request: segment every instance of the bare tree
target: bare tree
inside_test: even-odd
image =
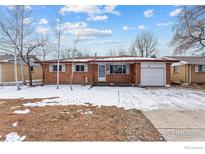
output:
[[[77,37],[74,41],[73,47],[72,60],[72,69],[70,81],[70,89],[73,90],[72,85],[73,80],[74,68],[74,64],[75,66],[74,61],[75,55],[77,52],[76,46],[79,41],[79,37]]]
[[[61,47],[60,49],[61,45],[61,34],[62,34],[61,30],[62,22],[62,18],[60,14],[59,13],[58,23],[58,27],[57,25],[58,29],[58,38],[57,53],[57,89],[59,89],[59,74],[60,60],[60,53]]]
[[[17,88],[17,90],[20,90],[21,89],[19,84],[18,81],[17,65],[17,49],[15,45],[14,59],[14,75],[15,73],[14,77],[15,75],[15,80]],[[15,38],[15,42],[17,42],[18,36],[18,8],[16,5],[15,10],[15,33],[16,31]]]
[[[40,51],[38,52],[40,52],[39,55],[42,56],[42,62],[43,60],[42,67],[42,87],[45,83],[45,64],[47,56],[53,51],[55,50],[52,44],[49,40],[49,37],[47,33],[45,36],[46,37],[41,38],[44,40],[46,40],[46,42],[42,44],[41,45]]]
[[[137,36],[134,42],[132,43],[131,48],[131,54],[136,56],[147,57],[151,57],[153,55],[157,54],[157,49],[158,41],[156,37],[151,33],[146,31],[144,31],[138,35]]]
[[[61,56],[60,57],[64,59],[69,58],[73,57],[72,56],[72,52],[74,52],[72,50],[74,49],[69,48],[67,49],[65,49],[61,51]]]
[[[0,37],[1,43],[1,50],[2,50],[7,53],[14,55],[14,76],[17,89],[18,90],[20,90],[21,89],[19,83],[18,83],[17,66],[17,46],[16,46],[18,39],[18,24],[19,16],[18,11],[19,7],[15,6],[12,10],[8,11],[9,12],[7,13],[13,17],[12,20],[13,21],[6,25],[3,25],[3,19],[0,19],[0,32],[1,39]],[[12,42],[10,39],[8,40],[4,37],[6,36],[13,37],[12,40]],[[12,31],[14,35],[11,36],[10,34]],[[5,42],[7,42],[6,46],[5,43]],[[14,43],[12,43],[13,40]]]
[[[200,54],[205,55],[205,50],[204,52],[205,46],[205,6],[186,6],[182,9],[184,10],[179,14],[177,18],[177,22],[173,27],[174,35],[170,44],[174,49],[173,54],[181,54],[185,53],[190,50],[192,51],[192,54]]]
[[[31,59],[35,54],[36,49],[46,42],[46,40],[40,40],[36,33],[35,32],[32,26],[32,21],[26,22],[25,21],[29,19],[30,19],[31,14],[30,10],[26,9],[26,6],[15,6],[18,7],[16,14],[12,13],[7,17],[4,17],[4,20],[0,19],[0,29],[3,34],[5,39],[4,40],[3,50],[9,51],[10,50],[11,51],[10,47],[13,46],[17,49],[16,50],[24,63],[26,64],[28,68],[29,78],[29,85],[32,86],[32,80],[31,63]],[[14,20],[16,16],[17,13],[18,15],[18,26],[13,26]],[[15,31],[18,31],[17,40],[13,35]]]
[[[128,53],[125,49],[119,48],[118,51],[118,56],[124,56],[128,54]]]
[[[109,56],[117,56],[117,53],[115,49],[109,49],[108,53],[106,54]]]

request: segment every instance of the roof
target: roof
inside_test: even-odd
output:
[[[9,62],[10,60],[14,60],[14,55],[8,54],[4,54],[6,55],[0,55],[0,62]],[[31,58],[35,59],[36,61],[40,61],[36,56],[32,55]],[[17,59],[21,59],[21,57],[19,56],[17,56]]]
[[[0,60],[6,60],[11,59],[15,56],[8,54],[4,54],[6,55],[0,55]]]
[[[60,59],[60,62],[63,63],[70,63],[74,62],[76,63],[80,63],[84,62],[82,63],[97,62],[141,62],[145,61],[154,62],[178,62],[178,60],[171,60],[167,58],[149,58],[133,56],[99,56],[97,57],[83,57],[77,58],[71,59],[73,58],[64,59]],[[46,63],[55,63],[57,62],[56,58],[55,60],[47,60]],[[43,61],[39,62],[42,63],[42,62]]]
[[[165,57],[173,60],[179,60],[181,63],[181,65],[188,64],[205,64],[205,56],[167,56]]]

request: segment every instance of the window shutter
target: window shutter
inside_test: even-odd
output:
[[[128,64],[126,64],[126,74],[130,74],[130,65]]]
[[[106,64],[106,74],[110,74],[110,65],[108,64]]]
[[[65,72],[65,64],[62,64],[62,72]]]
[[[75,72],[75,64],[73,64],[72,67],[72,72]]]
[[[198,65],[195,65],[195,72],[199,72],[199,68]]]
[[[88,64],[86,64],[84,65],[85,69],[85,70],[83,71],[88,72]]]
[[[49,64],[49,72],[53,72],[53,64]]]

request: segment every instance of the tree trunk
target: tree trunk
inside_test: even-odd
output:
[[[32,86],[33,85],[32,82],[32,75],[30,63],[28,63],[27,66],[28,66],[29,74],[29,85]]]
[[[23,61],[21,59],[20,63],[21,61],[21,69],[22,81],[24,85],[26,85],[25,72],[25,67]]]
[[[15,48],[14,51],[15,49],[14,58],[14,72],[15,80],[17,88],[17,90],[20,90],[21,89],[19,84],[18,81],[18,74],[17,70],[18,72],[17,67],[17,53],[16,49],[17,51],[17,47],[15,44]],[[15,19],[16,22],[15,27],[15,34],[16,32],[15,37],[15,43],[17,43],[18,31],[18,27],[17,29],[18,24],[18,20],[17,9],[18,9],[16,5],[16,10],[15,14],[16,12]]]
[[[18,81],[18,77],[17,70],[18,72],[17,67],[17,59],[16,52],[15,50],[14,61],[14,72],[15,80],[17,88],[17,90],[20,90],[21,89],[19,84]]]
[[[44,86],[45,82],[45,54],[43,60],[42,74],[42,86]]]

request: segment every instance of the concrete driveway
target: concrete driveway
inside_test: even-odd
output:
[[[205,141],[205,110],[204,106],[205,96],[203,95],[204,91],[202,90],[192,91],[191,89],[187,89],[187,93],[185,92],[187,88],[178,88],[178,90],[182,90],[181,96],[185,96],[187,98],[185,99],[181,99],[181,102],[179,106],[175,101],[171,101],[170,99],[172,105],[164,105],[163,108],[159,108],[155,110],[148,110],[142,111],[164,137],[168,141]],[[178,98],[178,96],[172,93],[169,94],[173,96],[172,100]],[[195,99],[190,99],[190,95],[195,97]],[[180,105],[184,103],[186,103],[184,105]],[[190,106],[194,105],[193,108]]]
[[[158,130],[165,138],[168,141],[205,141],[205,110],[187,110],[183,111],[171,110],[154,110],[152,111],[145,111],[144,113],[147,117],[154,125]]]

